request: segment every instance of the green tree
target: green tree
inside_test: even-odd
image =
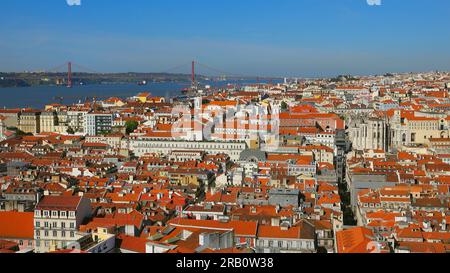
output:
[[[7,127],[7,130],[14,131],[17,137],[18,136],[31,136],[34,134],[30,133],[27,133],[21,130],[16,127]]]
[[[131,120],[126,122],[126,133],[129,134],[135,131],[138,127],[138,123],[137,121],[133,121]]]
[[[71,135],[75,134],[75,132],[73,128],[71,127],[70,126],[67,130],[67,133]]]

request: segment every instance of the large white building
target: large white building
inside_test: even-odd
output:
[[[87,113],[87,111],[69,110],[71,111],[67,111],[67,121],[68,127],[72,129],[74,132],[79,133],[84,133],[85,127],[85,120]]]
[[[190,141],[161,139],[157,139],[150,137],[140,136],[130,139],[129,147],[132,152],[139,157],[148,154],[153,154],[168,155],[175,151],[203,151],[209,154],[229,154],[231,161],[238,161],[242,152],[247,149],[247,145],[245,141],[214,142],[210,141]]]
[[[35,250],[36,253],[44,253],[67,247],[78,241],[85,235],[80,235],[79,228],[85,219],[91,216],[91,208],[89,199],[78,196],[44,196],[39,202],[35,208],[34,221],[34,236],[36,249]]]
[[[4,140],[5,138],[6,140],[5,134],[6,130],[6,126],[4,120],[5,122],[6,118],[0,115],[0,141]]]
[[[100,134],[104,134],[110,132],[112,129],[113,114],[103,113],[88,113],[85,118],[85,129],[84,131],[86,135],[91,136],[95,136]]]
[[[117,149],[125,148],[128,146],[121,146],[127,142],[125,142],[121,141],[124,139],[122,134],[116,134],[114,135],[96,135],[98,136],[90,135],[86,136],[86,142],[91,143],[101,143],[109,145],[110,148]]]
[[[56,112],[52,111],[44,111],[46,112],[42,112],[40,116],[40,122],[41,132],[56,132],[55,128],[58,124],[58,120]]]

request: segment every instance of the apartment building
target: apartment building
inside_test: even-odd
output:
[[[54,132],[56,131],[55,128],[58,124],[58,120],[56,112],[52,111],[44,111],[46,112],[42,112],[40,116],[40,120],[41,132]]]
[[[312,224],[303,220],[298,226],[290,227],[287,223],[283,223],[279,226],[264,226],[262,225],[258,226],[258,231],[257,235],[256,248],[257,253],[315,253],[315,230]]]
[[[67,118],[66,116],[68,128],[69,126],[74,132],[79,133],[84,133],[85,131],[85,121],[87,113],[87,111],[79,110],[69,110],[71,111],[67,111]]]
[[[112,128],[113,115],[112,114],[104,113],[89,113],[86,115],[85,124],[85,129],[84,131],[86,135],[91,136],[95,136],[97,135],[106,133],[111,132]]]
[[[91,211],[90,200],[79,196],[44,196],[36,206],[34,214],[34,236],[36,248],[36,253],[44,253],[64,248],[71,244],[78,241],[83,236],[78,233],[79,227],[85,220],[91,216]]]
[[[25,110],[23,111],[22,111],[19,117],[19,124],[18,128],[22,131],[26,133],[30,133],[34,134],[42,132],[41,131],[40,122],[40,118],[41,112],[36,110]]]
[[[4,140],[6,138],[5,134],[6,130],[5,120],[7,119],[5,117],[0,115],[0,141]]]
[[[1,116],[5,117],[3,121],[6,127],[18,127],[19,123],[20,109],[0,109],[0,116]]]
[[[110,147],[116,149],[124,148],[122,146],[122,139],[125,137],[121,134],[115,134],[113,135],[100,135],[94,136],[96,135],[91,135],[86,137],[86,142],[91,143],[99,143],[106,144]]]

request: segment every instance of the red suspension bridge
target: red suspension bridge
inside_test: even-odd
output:
[[[256,81],[258,84],[260,80],[272,82],[274,78],[266,77],[253,76],[231,73],[193,60],[190,62],[175,66],[162,72],[142,73],[132,73],[136,74],[188,74],[188,68],[190,65],[190,78],[192,86],[195,87],[198,85],[198,76],[205,78],[210,78],[214,77],[222,80],[230,78],[237,79],[242,79]],[[43,71],[46,73],[56,73],[64,77],[59,82],[60,85],[64,84],[70,88],[74,86],[74,74],[77,73],[79,77],[82,74],[100,74],[104,75],[109,74],[128,74],[126,73],[102,73],[70,61],[48,70]]]

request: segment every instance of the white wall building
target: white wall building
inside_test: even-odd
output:
[[[39,202],[35,208],[34,223],[34,238],[36,242],[36,253],[44,253],[67,247],[70,244],[76,242],[82,237],[78,232],[80,226],[85,219],[91,215],[91,208],[89,199],[78,196],[44,196]]]
[[[235,162],[239,160],[241,152],[247,149],[247,143],[239,141],[229,142],[214,142],[202,141],[194,142],[188,141],[166,140],[152,138],[150,137],[141,136],[130,140],[130,150],[138,157],[148,154],[153,154],[168,155],[175,151],[203,151],[209,154],[228,154],[231,160]]]
[[[112,126],[113,116],[112,114],[102,113],[90,113],[86,115],[85,120],[84,132],[88,135],[90,136],[94,136],[108,132],[112,131]]]

